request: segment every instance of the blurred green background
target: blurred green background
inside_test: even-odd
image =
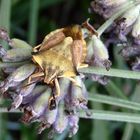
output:
[[[14,37],[22,39],[26,41],[33,46],[41,42],[46,34],[55,29],[58,28],[73,24],[80,24],[90,17],[95,23],[100,21],[96,15],[90,15],[88,12],[89,5],[91,0],[0,0],[0,26],[8,30],[12,39]],[[117,122],[80,119],[79,130],[77,135],[70,139],[75,140],[135,140],[140,140],[140,126],[135,124]],[[42,135],[38,135],[36,130],[37,124],[26,125],[22,124],[19,119],[20,119],[21,115],[20,113],[0,113],[0,140],[47,140],[48,130],[43,131]],[[118,78],[112,78],[107,86],[103,86],[91,81],[87,79],[85,83],[87,86],[87,88],[92,94],[97,93],[118,97],[122,99],[139,100],[140,97],[139,92],[140,88],[134,80],[126,80]],[[112,46],[110,46],[110,50],[111,58],[113,61],[113,67],[118,68],[125,69],[129,69],[123,58],[120,56],[118,54],[119,49]],[[105,110],[109,110],[126,112],[130,112],[130,110],[112,106],[96,103],[89,103],[90,108]],[[71,138],[66,138],[67,132],[65,132],[61,135],[55,136],[54,140],[60,140],[69,139]],[[0,107],[7,106],[7,102],[1,98],[0,101]]]

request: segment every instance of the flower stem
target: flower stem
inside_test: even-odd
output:
[[[111,68],[108,72],[105,68],[93,67],[86,67],[88,68],[84,68],[78,69],[78,72],[88,74],[93,74],[102,75],[116,77],[124,78],[133,79],[140,79],[140,72],[138,72],[127,70],[123,70]]]
[[[36,43],[37,28],[38,17],[39,11],[39,0],[31,0],[30,5],[30,11],[31,9],[29,20],[29,35],[28,40],[31,45],[35,45]]]
[[[98,35],[99,38],[105,30],[112,24],[113,24],[114,20],[116,19],[122,14],[129,9],[136,5],[140,3],[138,0],[135,1],[131,0],[132,1],[128,1],[127,3],[120,7],[120,10],[117,10],[119,11],[112,16],[102,25],[101,25],[97,31]]]
[[[1,0],[0,7],[0,28],[4,28],[5,29],[9,32],[10,32],[10,23],[11,9],[12,1],[10,0]]]
[[[0,3],[0,28],[1,28],[5,29],[9,34],[10,32],[10,21],[11,13],[12,1],[10,0],[1,0]],[[9,46],[5,43],[6,42],[1,40],[0,42],[5,49],[9,49]]]
[[[80,111],[79,113],[79,117],[83,118],[92,119],[104,120],[113,121],[127,122],[136,123],[140,123],[140,114],[136,113],[127,113],[117,112],[111,111],[95,110],[90,110],[90,112],[91,114],[87,116],[85,112],[84,111]]]
[[[126,100],[126,99],[117,98],[108,96],[107,95],[95,94],[96,93],[92,94],[92,92],[89,96],[88,100],[95,102],[103,103],[113,105],[122,107],[135,110],[139,110],[140,112],[140,104],[136,102]]]

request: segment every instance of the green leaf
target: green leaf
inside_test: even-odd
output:
[[[126,139],[130,140],[128,139],[130,138],[131,140],[131,136],[132,134],[130,133],[133,133],[133,129],[135,129],[140,135],[140,126],[138,124],[134,124],[136,125],[130,126],[126,125],[125,130],[123,136],[124,134],[123,138]],[[140,94],[139,93],[140,89],[140,85],[138,84],[137,84],[133,93],[132,96],[131,100],[136,102],[140,102]],[[128,132],[127,130],[128,128]]]
[[[102,75],[116,77],[124,78],[135,79],[140,79],[140,72],[138,72],[127,70],[116,69],[112,68],[108,71],[104,68],[94,67],[86,67],[88,68],[84,68],[78,69],[78,72],[88,74],[93,74]]]
[[[59,3],[65,0],[44,0],[43,2],[42,0],[41,7],[45,8]]]
[[[92,94],[90,94],[88,99],[91,101],[102,103],[109,104],[109,105],[113,105],[122,107],[135,110],[139,110],[140,112],[140,103],[135,102],[126,100],[124,99],[117,98],[104,95],[94,94],[90,93]]]
[[[96,110],[86,110],[90,112],[90,115],[87,115],[84,111],[80,111],[79,113],[79,117],[89,119],[96,119],[101,120],[114,121],[125,122],[136,123],[140,123],[140,114],[136,113],[126,113],[110,111]]]
[[[126,124],[124,132],[122,139],[123,140],[131,140],[134,129],[134,125],[130,123],[129,123],[127,124]]]
[[[29,42],[31,45],[35,45],[36,42],[37,30],[38,17],[39,11],[39,0],[31,0],[30,7],[30,9],[31,13],[30,11],[29,24],[29,39],[28,37]]]
[[[123,99],[128,99],[124,93],[121,89],[121,88],[118,87],[113,81],[109,81],[109,82],[105,87],[106,89],[111,95],[116,96]]]
[[[1,28],[5,29],[9,34],[10,31],[10,23],[11,9],[11,0],[1,0],[0,7],[0,28]],[[9,48],[6,42],[2,41],[1,42],[2,46],[6,49],[8,49]]]
[[[1,0],[0,13],[0,28],[4,28],[5,29],[9,32],[10,26],[10,22],[11,8],[11,0]]]
[[[99,140],[97,139],[102,140],[109,140],[110,139],[109,136],[110,131],[109,128],[109,124],[108,126],[109,123],[105,121],[99,120],[93,120],[95,121],[91,121],[93,122],[93,126],[94,126],[92,129],[91,139],[94,140]],[[98,103],[92,103],[92,106],[96,109],[103,109],[103,105],[102,105]]]

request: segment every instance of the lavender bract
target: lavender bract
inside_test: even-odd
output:
[[[40,72],[44,72],[37,64],[32,61],[32,57],[31,52],[32,50],[30,45],[23,41],[18,39],[12,39],[10,45],[11,46],[9,50],[5,50],[4,48],[0,47],[0,56],[3,62],[13,63],[18,62],[26,62],[28,63],[23,65],[14,67],[9,67],[2,70],[6,73],[7,77],[0,83],[0,87],[1,93],[7,92],[11,97],[13,101],[9,109],[9,110],[18,108],[23,109],[24,113],[21,119],[24,123],[39,122],[38,133],[41,133],[44,129],[49,128],[51,129],[50,133],[63,133],[67,128],[69,131],[69,136],[75,135],[79,128],[78,124],[79,120],[78,113],[79,109],[86,110],[88,109],[87,105],[88,101],[88,93],[85,86],[83,82],[84,76],[82,74],[78,73],[74,76],[70,78],[56,77],[58,79],[57,84],[60,84],[60,89],[55,88],[53,81],[50,80],[50,83],[45,83],[44,80],[45,79],[43,75],[39,77],[33,77],[31,81],[30,77],[33,73]],[[90,40],[91,39],[93,43],[85,41],[88,53],[84,61],[89,65],[95,66],[102,67],[109,69],[110,65],[109,57],[108,55],[108,51],[106,47],[103,43],[96,35],[92,35],[91,33],[87,32],[88,30],[83,29],[82,36],[86,36],[84,39]],[[60,95],[56,98],[56,94],[57,90],[60,91]],[[51,43],[47,43],[50,45],[53,43],[51,38]],[[56,39],[56,44],[59,38],[53,38]],[[50,108],[50,106],[51,105],[54,107]],[[100,82],[100,80],[95,80]],[[50,98],[52,99],[50,103]],[[77,63],[77,60],[74,62]],[[9,39],[5,41],[9,41]],[[98,76],[102,79],[102,77]]]

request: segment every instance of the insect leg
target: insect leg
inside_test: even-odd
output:
[[[29,85],[34,77],[35,78],[39,77],[44,76],[44,73],[42,72],[38,72],[33,74],[29,77],[28,82]]]
[[[56,93],[51,96],[49,100],[49,109],[52,110],[56,108],[56,98],[60,96],[60,88],[59,83],[57,77],[54,81],[55,86],[56,90]]]
[[[74,78],[70,77],[63,75],[65,76],[61,76],[58,78],[62,78],[63,77],[68,79],[76,86],[81,87],[79,84]]]
[[[60,95],[60,86],[57,78],[54,80],[56,89],[56,93],[55,97],[59,97]]]
[[[89,30],[92,34],[90,35],[94,35],[94,33],[97,37],[98,35],[98,33],[95,29],[89,22],[90,18],[89,18],[82,24],[82,28],[83,27]]]
[[[34,47],[33,50],[33,52],[38,52],[38,50],[41,46],[41,44],[39,44],[39,45]]]

